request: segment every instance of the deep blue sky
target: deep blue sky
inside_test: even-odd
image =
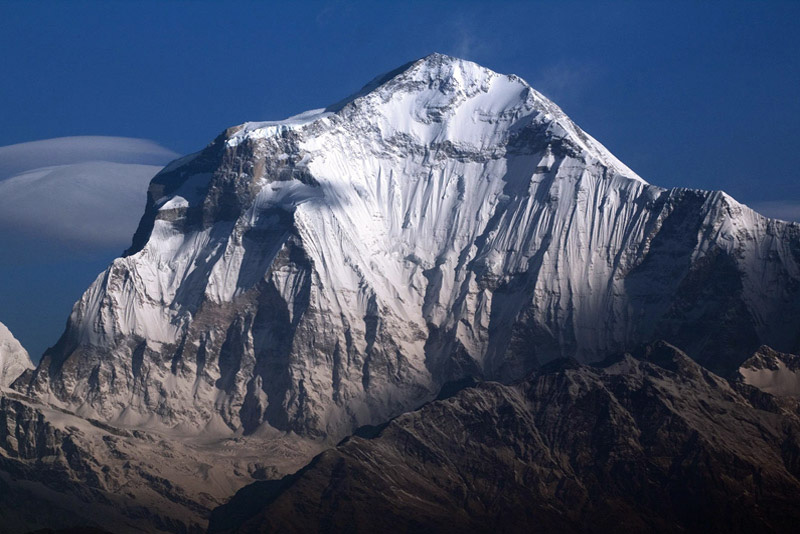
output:
[[[0,2],[0,146],[61,136],[108,135],[151,139],[179,153],[195,152],[228,126],[251,120],[277,119],[337,101],[382,72],[434,51],[465,57],[500,72],[518,74],[556,101],[575,121],[652,184],[726,190],[737,199],[784,218],[800,218],[800,2],[430,2],[231,2]],[[34,359],[57,338],[73,301],[120,248],[81,250],[37,251],[32,258],[0,258],[0,317],[31,351]]]

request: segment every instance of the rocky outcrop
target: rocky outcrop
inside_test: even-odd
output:
[[[256,483],[241,490],[229,503],[213,512],[209,533],[300,532],[454,532],[795,532],[800,514],[800,421],[797,417],[757,408],[728,383],[664,342],[592,367],[569,360],[552,361],[519,384],[479,383],[405,414],[380,427],[365,429],[320,456],[298,473],[278,481]]]

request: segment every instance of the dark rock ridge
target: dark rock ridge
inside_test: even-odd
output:
[[[567,360],[554,361],[516,385],[483,382],[394,419],[372,438],[352,437],[321,455],[301,471],[280,481],[260,482],[240,490],[230,502],[213,512],[209,533],[302,532],[306,533],[437,532],[795,532],[800,518],[800,420],[784,411],[758,408],[723,379],[699,366],[682,352],[666,343],[655,343],[633,356],[628,354],[594,367]]]

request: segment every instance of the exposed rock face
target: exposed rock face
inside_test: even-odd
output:
[[[800,328],[800,225],[766,219],[722,193],[651,187],[568,119],[559,108],[516,77],[497,74],[467,61],[434,54],[376,80],[356,96],[330,108],[274,123],[250,123],[228,130],[203,151],[170,164],[151,183],[147,208],[129,251],[101,274],[73,309],[66,332],[19,390],[52,404],[115,424],[199,432],[207,427],[248,432],[269,428],[335,440],[360,425],[380,423],[431,398],[443,383],[469,374],[508,382],[559,356],[588,361],[662,337],[714,369],[731,373],[762,343],[790,351],[797,347]]]
[[[240,487],[257,479],[280,476],[296,471],[320,450],[316,445],[297,438],[287,439],[276,437],[267,443],[262,439],[228,438],[213,434],[193,438],[117,428],[38,404],[12,392],[5,392],[0,395],[0,529],[4,534],[27,533],[38,528],[97,527],[116,534],[165,532],[172,533],[197,533],[205,531],[210,511],[224,502]]]
[[[800,356],[778,352],[767,346],[762,346],[754,355],[743,363],[739,369],[739,375],[742,381],[763,391],[779,397],[800,397]]]
[[[0,323],[0,388],[8,387],[11,383],[23,374],[26,370],[33,369],[34,367],[27,352],[4,324]]]
[[[757,409],[720,377],[714,375],[668,344],[658,342],[635,357],[628,355],[594,368],[566,360],[552,362],[516,386],[484,382],[397,418],[381,428],[368,430],[319,455],[307,468],[281,481],[259,482],[240,491],[232,501],[214,512],[209,532],[329,532],[795,532],[800,518],[800,426],[799,418]]]

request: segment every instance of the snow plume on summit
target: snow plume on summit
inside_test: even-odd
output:
[[[100,275],[75,306],[64,334],[23,388],[27,393],[95,418],[129,426],[149,425],[198,432],[210,427],[231,432],[291,432],[315,438],[337,439],[360,425],[378,423],[431,399],[444,382],[469,375],[510,382],[558,356],[571,356],[587,362],[662,337],[715,370],[731,372],[761,343],[793,351],[800,322],[800,227],[762,217],[723,193],[651,187],[578,126],[554,104],[516,76],[499,74],[465,60],[434,54],[379,77],[355,95],[335,105],[281,121],[248,123],[227,130],[203,150],[170,164],[151,181],[145,212],[129,250]]]

